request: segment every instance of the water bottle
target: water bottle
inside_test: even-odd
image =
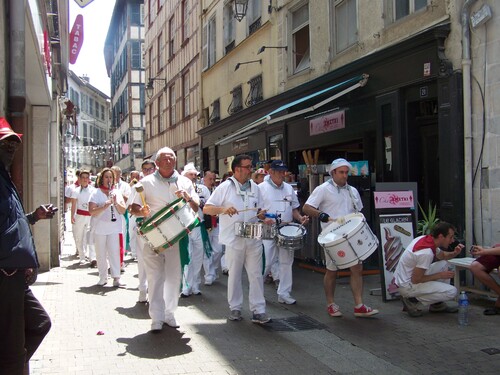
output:
[[[459,308],[458,315],[458,322],[460,326],[467,326],[468,324],[468,319],[469,301],[467,295],[463,290],[460,294],[458,302],[458,310]]]

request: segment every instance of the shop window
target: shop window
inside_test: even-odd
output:
[[[232,100],[228,109],[228,113],[231,114],[237,113],[238,111],[242,110],[243,106],[242,97],[242,89],[241,85],[232,90],[230,93],[232,94]]]
[[[277,135],[271,136],[269,138],[269,152],[270,160],[283,160],[283,137],[282,133]]]
[[[223,17],[223,26],[224,44],[225,54],[229,53],[233,49],[235,45],[235,29],[236,25],[235,24],[236,20],[234,16],[233,4],[230,2],[224,6]]]
[[[340,53],[356,43],[358,39],[357,9],[357,0],[334,0],[334,38],[332,38],[335,42],[335,52]]]
[[[253,78],[248,81],[249,86],[250,84],[250,89],[247,97],[245,103],[248,107],[253,105],[263,100],[262,79],[262,75]]]
[[[395,22],[416,12],[426,8],[430,0],[386,0],[386,13],[388,16],[388,22],[390,23]]]
[[[310,67],[310,44],[309,21],[309,14],[308,3],[292,13],[291,22],[292,42],[293,50],[291,55],[292,57],[293,72],[296,73]]]
[[[219,121],[220,119],[220,100],[218,99],[212,103],[212,112],[209,119],[209,124],[211,125]]]

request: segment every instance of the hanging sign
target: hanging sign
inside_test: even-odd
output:
[[[76,3],[82,8],[83,8],[92,2],[94,0],[75,0]]]
[[[75,64],[79,53],[83,43],[84,38],[83,19],[83,15],[78,15],[76,18],[70,33],[69,43],[70,43],[69,49],[70,51],[70,64]]]
[[[311,119],[309,123],[310,135],[316,135],[326,133],[328,132],[345,128],[345,111],[341,110],[318,118]]]

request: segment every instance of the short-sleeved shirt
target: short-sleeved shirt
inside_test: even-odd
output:
[[[101,235],[105,235],[122,233],[122,217],[112,205],[107,208],[100,215],[92,216],[92,224],[95,234]],[[95,203],[98,207],[102,207],[109,198],[99,189],[95,189],[90,196],[89,202]],[[119,189],[114,189],[110,192],[116,195],[118,201],[123,201],[123,197]],[[112,216],[115,217],[117,221],[112,221]],[[112,209],[114,214],[112,215]]]
[[[76,209],[79,210],[87,211],[87,213],[89,209],[88,205],[90,197],[92,193],[96,189],[89,185],[87,188],[82,188],[82,186],[80,186],[74,189],[72,193],[71,198],[77,200],[77,205]]]
[[[293,222],[293,210],[300,206],[297,196],[294,191],[292,186],[284,181],[279,188],[271,181],[269,176],[266,176],[263,182],[258,185],[262,195],[263,202],[263,208],[267,210],[268,213],[277,214],[281,214],[281,220],[284,222]]]
[[[245,191],[241,190],[241,186],[235,178],[230,177],[215,189],[206,203],[206,206],[229,207],[233,207],[240,211],[251,208],[252,209],[263,208],[263,202],[259,188],[253,181],[249,180],[250,186]],[[242,249],[246,247],[255,247],[262,245],[262,240],[244,238],[236,236],[235,231],[235,222],[253,223],[258,222],[256,215],[258,210],[249,210],[232,216],[224,215],[219,215],[219,242],[232,248],[238,249]]]
[[[211,194],[210,190],[204,185],[200,184],[196,184],[196,191],[199,196],[200,202],[200,208],[198,214],[200,218],[201,221],[204,221],[204,215],[202,211],[202,209],[206,202],[209,198]]]
[[[395,283],[400,287],[406,287],[410,284],[414,269],[417,268],[428,270],[434,259],[435,254],[432,248],[430,247],[414,251],[423,241],[428,241],[429,237],[424,235],[416,238],[409,244],[401,256],[395,271]]]

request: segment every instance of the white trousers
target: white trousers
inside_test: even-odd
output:
[[[129,223],[128,227],[129,239],[129,244],[132,257],[137,258],[137,250],[139,246],[139,245],[137,229],[136,217],[129,214]]]
[[[143,258],[148,284],[149,310],[149,315],[153,321],[164,321],[166,317],[173,315],[178,306],[179,293],[181,282],[181,270],[180,261],[179,244],[177,243],[160,254],[156,254],[147,244],[143,250]]]
[[[205,274],[205,281],[212,282],[217,279],[218,275],[218,271],[221,263],[221,258],[223,254],[223,248],[219,241],[219,227],[212,228],[212,229],[209,233],[209,238],[212,248],[212,253],[210,257],[208,257],[204,254],[203,266]]]
[[[230,310],[237,310],[241,311],[243,303],[243,295],[242,280],[243,268],[247,273],[249,284],[249,307],[252,312],[258,314],[265,313],[266,305],[264,294],[262,271],[263,262],[262,257],[262,245],[260,244],[257,246],[247,244],[251,240],[243,239],[244,245],[244,249],[237,249],[226,246],[226,251],[225,255],[227,264],[229,270],[228,283],[228,301]]]
[[[268,274],[270,269],[275,280],[279,278],[279,286],[277,292],[278,296],[289,297],[292,290],[292,285],[293,281],[292,274],[292,268],[294,260],[294,252],[283,248],[279,247],[274,240],[263,240],[266,257],[266,266],[264,275]],[[276,276],[274,271],[272,271],[272,266],[277,263],[279,270]],[[271,257],[268,265],[268,253]]]
[[[201,268],[203,263],[204,251],[201,231],[200,227],[196,227],[189,235],[189,254],[190,260],[189,264],[184,267],[182,285],[182,293],[187,295],[200,293],[200,276]],[[202,222],[201,225],[205,225]]]
[[[89,239],[90,223],[91,217],[77,214],[75,216],[75,222],[72,227],[76,248],[79,254],[80,260],[84,261],[86,256],[90,256],[90,252],[89,247],[90,243]]]
[[[443,279],[436,281],[431,281],[417,284],[413,284],[403,287],[399,287],[399,293],[404,297],[414,297],[425,306],[432,304],[451,300],[455,298],[457,294],[457,289],[449,284],[451,280],[447,279]],[[429,275],[448,270],[448,261],[443,260],[432,263],[424,275]]]
[[[274,240],[263,240],[265,257],[265,266],[263,276],[265,277],[271,274],[274,280],[280,280],[281,282],[278,254],[278,248]]]
[[[119,235],[118,233],[108,234],[109,235],[99,234],[94,234],[97,264],[100,281],[101,283],[107,280],[108,268],[108,261],[112,278],[120,278],[120,258]]]
[[[143,238],[137,232],[137,226],[135,218],[133,216],[129,219],[129,223],[132,222],[134,223],[133,227],[129,226],[130,238],[130,244],[132,255],[137,258],[138,272],[138,282],[139,280],[138,290],[141,292],[147,292],[147,277],[143,257],[144,251],[151,251],[149,246]]]

